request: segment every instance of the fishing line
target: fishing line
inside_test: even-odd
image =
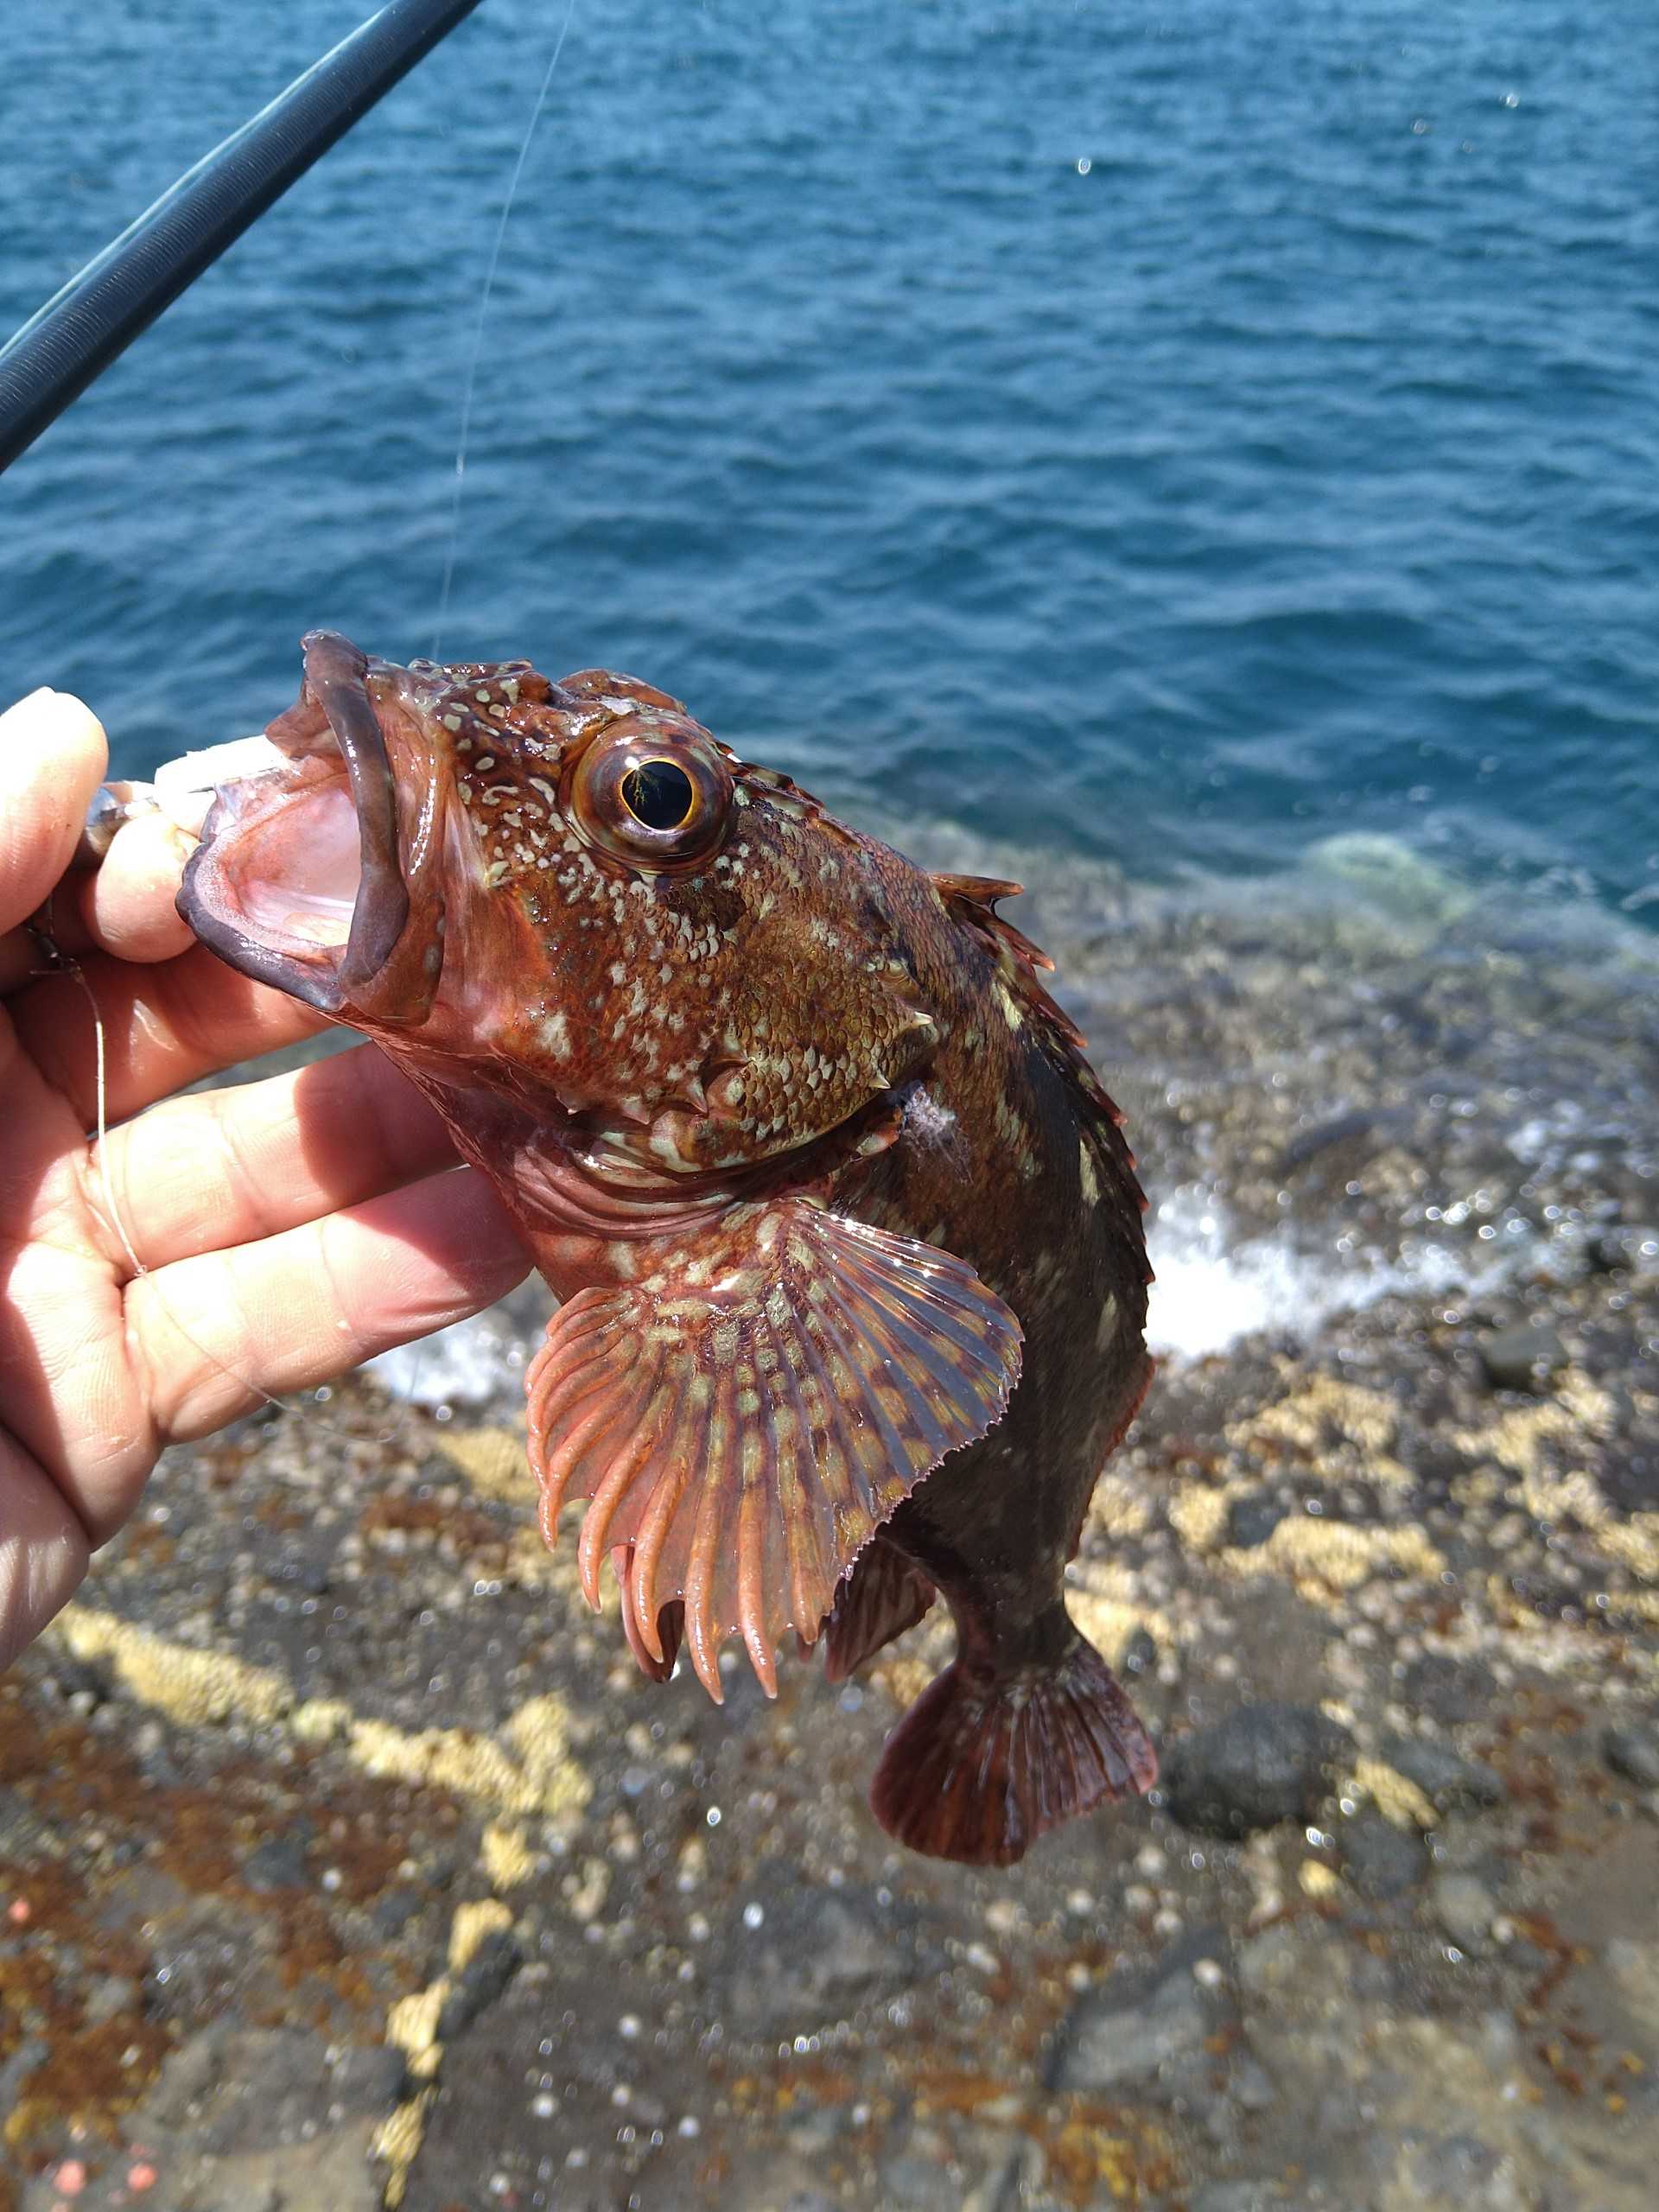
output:
[[[441,660],[442,632],[447,622],[458,554],[459,531],[470,424],[487,315],[509,220],[536,131],[574,16],[575,0],[566,0],[565,12],[531,114],[499,216],[478,312],[465,382],[452,494],[449,533],[431,658]]]
[[[451,497],[449,524],[439,606],[433,635],[432,658],[442,661],[442,634],[448,620],[459,551],[459,535],[471,423],[487,317],[509,222],[537,130],[574,17],[575,0],[566,0],[565,10],[526,125],[498,219],[474,326],[465,379]],[[405,1408],[416,1401],[421,1366],[427,1355],[428,1341],[416,1344],[406,1384]]]
[[[470,426],[487,316],[509,222],[534,138],[574,17],[575,0],[566,0],[565,10],[528,120],[497,224],[474,328],[465,381],[451,502],[449,532],[434,643],[434,658],[438,657],[453,591]],[[97,996],[78,961],[62,954],[50,937],[50,900],[43,911],[46,926],[40,933],[49,958],[47,971],[70,975],[87,1003],[95,1039],[97,1172],[105,1206],[137,1281],[155,1273],[140,1257],[109,1173],[106,1031]],[[180,1323],[162,1296],[158,1300],[170,1326],[210,1367],[271,1408],[286,1412],[290,1405],[220,1358]],[[347,1440],[391,1444],[411,1409],[410,1400],[397,1404],[394,1431],[368,1440],[357,1437],[308,1408],[312,1421],[326,1433]]]

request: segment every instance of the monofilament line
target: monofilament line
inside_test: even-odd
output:
[[[86,998],[91,1010],[95,1042],[96,1121],[98,1141],[98,1173],[109,1216],[116,1229],[136,1278],[149,1273],[136,1250],[123,1213],[117,1202],[108,1171],[106,1048],[105,1027],[96,995],[79,963],[71,963],[69,971]]]
[[[575,0],[567,0],[564,15],[527,125],[499,219],[476,320],[464,385],[458,448],[454,473],[448,537],[433,648],[433,658],[441,659],[443,629],[447,622],[459,547],[459,528],[471,417],[487,314],[508,223],[535,134],[573,18]]]

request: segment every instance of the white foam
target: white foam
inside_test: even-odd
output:
[[[1397,1262],[1334,1248],[1323,1254],[1298,1249],[1287,1233],[1240,1239],[1226,1207],[1199,1187],[1183,1186],[1160,1203],[1148,1230],[1149,1253],[1156,1277],[1151,1294],[1147,1340],[1154,1352],[1192,1359],[1224,1351],[1246,1335],[1266,1331],[1311,1341],[1335,1315],[1360,1310],[1392,1292],[1431,1294],[1491,1287],[1496,1277],[1512,1270],[1522,1255],[1511,1251],[1477,1267],[1448,1246],[1425,1241],[1407,1246]]]
[[[396,1348],[365,1363],[365,1372],[373,1376],[391,1395],[429,1409],[442,1405],[477,1408],[486,1405],[508,1384],[517,1382],[523,1371],[525,1351],[521,1338],[488,1312],[450,1325],[414,1343]]]

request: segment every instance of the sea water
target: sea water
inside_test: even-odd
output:
[[[300,632],[326,624],[387,655],[530,656],[551,673],[600,662],[669,687],[740,751],[786,767],[855,820],[916,820],[1199,899],[1378,900],[1435,932],[1502,893],[1541,959],[1596,957],[1594,930],[1659,923],[1655,351],[1659,16],[1641,0],[1598,9],[1195,0],[1159,10],[1022,0],[896,8],[881,0],[578,0],[512,213],[479,353],[457,539],[451,537],[460,421],[493,235],[563,5],[490,0],[181,300],[0,483],[0,690],[76,689],[106,718],[122,772],[260,726],[294,696]],[[353,0],[301,0],[258,19],[229,0],[12,0],[7,41],[13,121],[0,136],[0,323],[16,323],[192,160],[355,23]],[[1170,1243],[1196,1266],[1240,1243],[1201,1192],[1159,1191]],[[1230,1283],[1243,1316],[1276,1312],[1278,1260],[1263,1252]],[[439,637],[440,581],[453,550],[455,590]]]

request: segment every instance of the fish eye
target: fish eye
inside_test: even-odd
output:
[[[629,810],[645,827],[660,831],[677,830],[688,818],[696,800],[694,787],[684,770],[668,760],[652,760],[628,770],[620,781],[620,796]]]
[[[702,733],[688,728],[653,729],[644,741],[638,725],[616,728],[600,736],[578,756],[566,787],[569,817],[586,842],[619,860],[661,871],[690,867],[706,861],[723,841],[728,826],[733,788],[731,773],[718,749]]]

